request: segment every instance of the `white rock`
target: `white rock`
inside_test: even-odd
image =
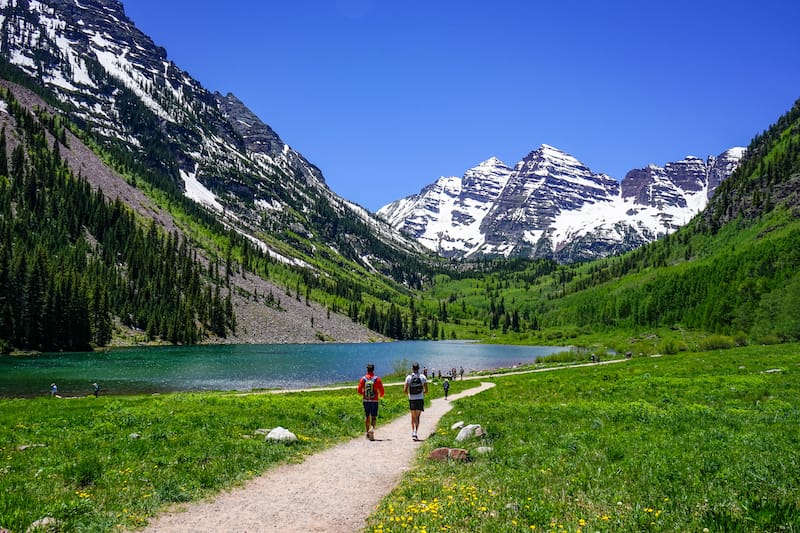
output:
[[[464,421],[458,421],[451,426],[451,430],[460,429],[463,427],[464,427]]]
[[[266,440],[284,441],[293,442],[297,440],[297,436],[290,431],[284,428],[279,426],[271,430],[267,435],[265,439]]]
[[[483,428],[478,424],[469,424],[461,429],[456,438],[456,442],[460,442],[473,437],[480,436],[484,434]]]

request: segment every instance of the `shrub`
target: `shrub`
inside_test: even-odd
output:
[[[578,361],[583,361],[589,358],[585,354],[572,351],[566,351],[544,356],[537,356],[535,362],[536,363],[570,363]]]
[[[758,339],[757,343],[761,345],[771,345],[780,344],[781,342],[780,338],[775,335],[765,335]]]
[[[700,341],[700,351],[708,351],[722,349],[729,349],[734,347],[735,345],[734,339],[728,336],[722,335],[713,335]]]
[[[674,339],[667,339],[660,343],[658,347],[658,351],[663,354],[669,355],[673,355],[683,351],[688,351],[688,346],[682,341]]]
[[[737,332],[733,337],[736,346],[747,346],[748,344],[748,340],[746,334],[743,332]]]

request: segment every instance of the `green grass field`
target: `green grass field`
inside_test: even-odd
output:
[[[800,531],[800,346],[777,345],[634,359],[620,363],[496,378],[497,388],[460,400],[421,450],[418,464],[368,521],[372,531],[774,531]],[[301,461],[304,456],[361,434],[364,414],[354,390],[306,393],[242,395],[215,393],[69,399],[0,400],[0,526],[17,533],[43,517],[55,518],[61,531],[105,531],[137,528],[171,503],[197,500],[253,477],[279,463]],[[464,464],[430,463],[422,458],[434,447],[455,445],[451,425],[458,420],[482,424],[489,434],[463,447],[492,446],[495,451]],[[383,422],[408,412],[401,387],[389,387],[381,412]],[[255,430],[286,426],[298,435],[300,441],[290,445],[265,442]],[[454,381],[451,395],[476,383]],[[441,395],[440,386],[431,386],[432,396]]]
[[[623,363],[499,378],[496,388],[458,402],[458,407],[445,416],[435,437],[425,443],[423,453],[442,446],[473,448],[490,445],[494,451],[464,464],[431,462],[420,458],[416,467],[370,519],[370,531],[572,531],[681,531],[714,532],[799,531],[800,523],[800,346],[781,345],[635,359]],[[453,442],[456,432],[448,429],[457,421],[481,424],[489,434],[465,445]]]
[[[47,398],[0,401],[0,528],[24,532],[31,523],[44,517],[55,517],[63,531],[104,531],[139,528],[155,513],[170,503],[196,500],[253,477],[276,464],[301,460],[304,456],[360,434],[363,430],[363,410],[354,386],[351,390],[308,393],[239,395],[214,393],[119,397],[105,396],[65,400]],[[408,411],[400,387],[389,387],[380,413],[387,419]],[[270,429],[279,426],[292,430],[300,439],[294,444],[273,444],[254,434],[257,429]]]

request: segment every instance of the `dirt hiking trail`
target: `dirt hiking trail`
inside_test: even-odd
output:
[[[200,532],[253,533],[265,531],[347,533],[363,530],[366,526],[365,520],[373,512],[380,500],[394,488],[405,472],[411,468],[421,442],[411,440],[410,415],[404,415],[384,425],[379,424],[375,431],[375,441],[368,441],[364,435],[308,457],[302,463],[281,465],[239,487],[219,494],[213,500],[179,506],[177,510],[154,518],[144,532]],[[435,430],[441,417],[453,407],[452,402],[493,387],[494,383],[482,382],[479,386],[450,396],[448,400],[434,399],[421,415],[419,437],[422,442]]]

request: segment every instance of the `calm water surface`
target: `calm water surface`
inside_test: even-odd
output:
[[[489,345],[460,341],[426,342],[422,341],[361,344],[278,345],[239,345],[131,348],[91,353],[47,354],[18,357],[0,357],[0,397],[29,397],[49,394],[50,383],[55,381],[62,396],[73,396],[90,394],[92,381],[99,383],[104,394],[116,394],[216,390],[249,390],[263,388],[296,388],[325,385],[356,380],[363,374],[366,363],[373,362],[379,375],[389,373],[413,361],[434,370],[463,367],[466,371],[505,367],[532,362],[539,356],[564,351],[563,347]]]

